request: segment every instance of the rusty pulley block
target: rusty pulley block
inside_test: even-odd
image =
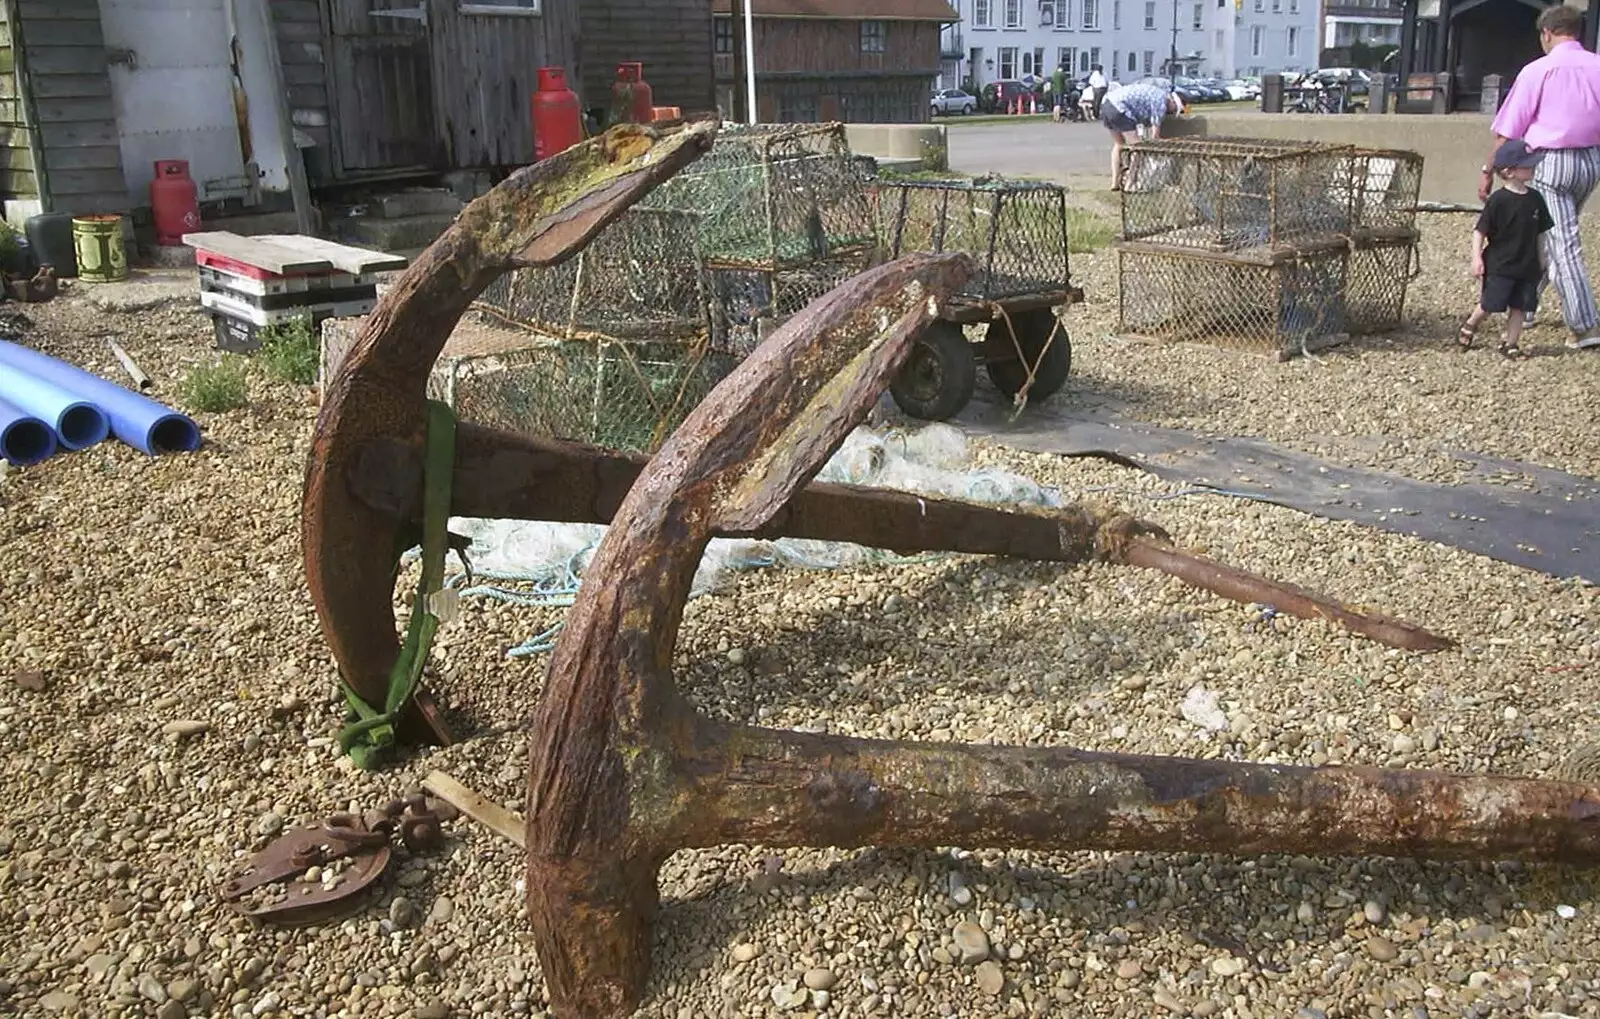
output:
[[[249,860],[241,873],[222,887],[222,898],[232,909],[254,921],[282,926],[301,926],[343,918],[361,907],[361,896],[382,878],[392,858],[392,842],[397,839],[412,853],[431,852],[444,844],[443,824],[459,815],[453,806],[417,792],[360,815],[347,812],[335,813],[319,824],[300,827],[277,838]]]
[[[948,550],[1075,563],[1094,559],[1162,570],[1211,592],[1333,622],[1387,644],[1419,652],[1448,650],[1453,642],[1417,626],[1349,609],[1327,598],[1212,562],[1173,546],[1159,528],[1110,508],[1004,509],[810,481],[885,390],[915,340],[975,269],[966,256],[911,254],[849,279],[798,313],[721,382],[649,461],[462,424],[456,434],[450,508],[452,515],[609,524],[555,649],[532,728],[527,813],[527,905],[554,1014],[562,1019],[609,1019],[631,1013],[645,991],[659,866],[673,850],[737,843],[789,846],[943,846],[1530,859],[1592,864],[1600,860],[1600,790],[1578,783],[1354,767],[1312,768],[1034,748],[893,742],[774,730],[707,719],[679,694],[669,664],[693,576],[712,537],[792,535],[908,551]],[[398,651],[392,608],[396,540],[423,516],[424,378],[462,312],[489,281],[519,265],[548,265],[575,254],[606,223],[713,143],[714,124],[664,129],[626,125],[522,171],[473,203],[382,300],[331,387],[316,429],[303,504],[304,563],[323,629],[344,679],[368,698],[380,698]]]

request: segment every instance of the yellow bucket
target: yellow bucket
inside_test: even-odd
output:
[[[122,216],[114,214],[73,217],[72,224],[79,280],[92,283],[108,283],[126,279],[128,272],[127,257],[123,231]]]

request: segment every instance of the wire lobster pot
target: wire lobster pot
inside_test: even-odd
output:
[[[1122,199],[1122,239],[1217,251],[1246,251],[1320,241],[1330,235],[1349,235],[1354,225],[1353,148],[1262,139],[1208,137],[1152,140],[1125,148]]]
[[[1070,280],[1069,251],[1065,188],[1042,182],[982,178],[974,180],[875,181],[872,190],[877,226],[884,257],[890,260],[912,251],[962,251],[974,255],[980,269],[956,297],[977,303],[1058,291]]]
[[[1123,335],[1165,342],[1197,341],[1288,358],[1334,345],[1348,336],[1347,286],[1352,255],[1344,242],[1328,242],[1317,248],[1285,255],[1253,259],[1179,246],[1163,247],[1133,243],[1119,245],[1119,330]]]
[[[843,123],[813,125],[728,125],[720,131],[711,151],[651,191],[639,204],[641,208],[690,212],[699,215],[698,243],[704,257],[713,268],[777,270],[821,262],[856,259],[865,264],[875,243],[874,227],[864,188],[865,170],[849,150]]]

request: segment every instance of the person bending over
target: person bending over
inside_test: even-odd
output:
[[[1184,109],[1181,99],[1169,89],[1158,84],[1143,82],[1113,87],[1105,95],[1101,105],[1100,122],[1110,131],[1113,140],[1112,157],[1112,191],[1119,191],[1122,187],[1122,152],[1128,133],[1147,129],[1151,138],[1160,138],[1160,124],[1168,114],[1182,114]]]

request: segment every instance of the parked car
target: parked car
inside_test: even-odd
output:
[[[1327,88],[1342,88],[1350,95],[1367,95],[1373,75],[1364,70],[1352,68],[1324,68],[1310,73],[1299,84],[1303,87],[1314,85]]]
[[[1182,84],[1186,79],[1180,78],[1175,81],[1161,77],[1152,76],[1138,80],[1142,83],[1150,83],[1155,84],[1174,92],[1183,102],[1186,107],[1191,106],[1202,101],[1197,92],[1193,89]]]
[[[971,114],[978,109],[978,98],[957,87],[934,92],[931,98],[931,111],[933,115],[958,115]]]
[[[1012,79],[1003,79],[987,83],[983,86],[979,99],[979,109],[986,113],[1003,113],[1008,112],[1019,96],[1025,96],[1033,92],[1019,80]]]
[[[1242,78],[1229,81],[1224,85],[1232,101],[1241,101],[1254,100],[1260,97],[1260,82]]]

